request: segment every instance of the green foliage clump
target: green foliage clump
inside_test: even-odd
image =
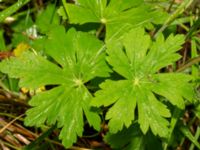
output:
[[[137,0],[98,0],[94,1],[90,0],[77,0],[72,4],[63,0],[63,4],[58,10],[58,14],[56,13],[57,7],[51,4],[37,16],[35,22],[30,19],[30,26],[25,30],[32,29],[36,30],[38,35],[31,40],[23,37],[16,32],[14,38],[13,42],[15,46],[20,43],[19,38],[30,45],[29,50],[25,50],[20,56],[13,56],[0,62],[0,71],[10,77],[19,79],[19,88],[23,87],[35,90],[41,87],[50,87],[44,91],[35,94],[28,103],[32,107],[26,111],[25,125],[30,126],[35,126],[40,127],[45,124],[49,126],[54,125],[61,129],[59,136],[64,146],[68,148],[76,142],[78,137],[83,136],[84,128],[86,124],[100,133],[102,129],[102,124],[108,124],[109,132],[106,133],[104,139],[113,149],[135,150],[162,149],[162,144],[170,141],[175,125],[173,126],[174,112],[184,110],[187,104],[193,104],[195,99],[195,92],[193,83],[191,82],[195,80],[194,76],[181,72],[168,72],[166,68],[170,65],[174,67],[177,61],[182,57],[179,52],[185,42],[185,36],[181,34],[171,34],[159,33],[152,37],[148,31],[158,26],[161,22],[166,25],[162,20],[167,15],[162,11],[157,9],[151,4],[145,1]],[[88,28],[89,25],[94,25],[92,29]],[[3,42],[1,47],[6,47]]]

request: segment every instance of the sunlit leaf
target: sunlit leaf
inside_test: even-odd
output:
[[[64,5],[68,15],[70,23],[76,24],[93,23],[101,23],[105,25],[106,27],[106,42],[109,42],[119,38],[127,31],[131,28],[144,25],[146,23],[153,20],[156,16],[154,11],[141,0],[109,0],[111,1],[105,0],[99,0],[95,1],[89,0],[76,0],[76,4],[72,4],[68,3]]]
[[[25,51],[18,57],[12,57],[0,63],[0,69],[3,73],[7,73],[11,77],[20,79],[19,87],[25,87],[33,89],[36,89],[43,86],[50,85],[55,88],[36,94],[30,101],[30,105],[33,107],[26,112],[27,116],[25,120],[26,125],[36,126],[40,126],[46,122],[46,123],[51,125],[57,123],[58,127],[62,128],[59,137],[66,147],[70,147],[76,140],[77,136],[81,136],[83,132],[84,122],[83,115],[85,115],[89,124],[97,130],[100,130],[100,118],[96,113],[92,111],[89,104],[92,98],[91,94],[86,87],[85,84],[95,77],[107,77],[108,75],[109,69],[105,61],[105,53],[98,54],[99,50],[104,46],[103,43],[94,37],[86,33],[78,32],[73,29],[70,30],[66,33],[63,27],[57,26],[49,35],[45,45],[47,55],[54,59],[54,64],[45,57],[40,55],[35,52]]]
[[[110,106],[105,118],[109,121],[110,132],[115,133],[118,131],[122,130],[123,126],[129,127],[135,119],[135,111],[137,110],[139,124],[142,131],[145,135],[150,128],[153,133],[162,137],[167,137],[169,123],[166,118],[170,117],[170,112],[166,105],[158,99],[158,95],[165,97],[170,102],[183,110],[185,106],[184,98],[192,101],[194,94],[193,88],[191,86],[188,82],[192,80],[191,76],[179,73],[156,73],[160,69],[172,63],[181,57],[176,53],[181,47],[184,41],[184,37],[180,35],[175,36],[171,35],[165,40],[163,36],[158,37],[151,45],[150,37],[146,34],[142,28],[135,28],[125,35],[122,41],[123,47],[109,46],[107,51],[108,55],[107,59],[109,63],[117,73],[124,77],[124,79],[116,81],[111,80],[107,80],[100,85],[101,90],[97,91],[94,99],[92,102],[92,106]]]

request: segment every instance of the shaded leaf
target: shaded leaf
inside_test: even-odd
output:
[[[56,14],[56,10],[55,5],[51,4],[47,6],[47,8],[38,13],[38,15],[36,19],[36,25],[38,28],[40,32],[45,33],[50,30],[51,27],[59,24],[59,17],[57,13]]]
[[[113,149],[128,150],[150,150],[154,149],[158,150],[162,150],[162,146],[160,141],[153,135],[149,132],[145,135],[143,135],[139,128],[138,124],[134,124],[128,128],[123,128],[123,130],[115,134],[108,132],[104,138],[104,139]]]

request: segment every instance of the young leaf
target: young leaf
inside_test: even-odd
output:
[[[88,0],[77,0],[75,5],[70,3],[64,4],[64,6],[67,12],[69,19],[70,23],[77,24],[82,24],[91,22],[92,23],[101,23],[105,25],[106,27],[106,42],[111,41],[109,40],[117,39],[124,33],[130,29],[130,28],[143,25],[154,18],[154,12],[142,1],[144,0],[109,0],[111,1],[105,0],[100,0],[96,1]]]
[[[91,110],[89,104],[91,100],[92,96],[84,84],[97,76],[102,77],[108,76],[109,69],[105,61],[105,53],[99,54],[99,50],[103,47],[103,43],[94,37],[86,33],[77,32],[73,29],[70,29],[66,34],[63,27],[59,26],[53,29],[52,29],[46,42],[46,53],[53,58],[56,63],[52,63],[44,57],[29,51],[24,52],[20,57],[12,57],[0,63],[0,69],[3,73],[7,73],[11,77],[20,78],[20,86],[34,88],[36,88],[47,85],[57,85],[52,89],[39,93],[30,100],[30,105],[34,107],[30,109],[26,112],[27,116],[24,123],[31,126],[35,125],[39,126],[45,123],[50,124],[54,124],[57,122],[58,127],[62,128],[59,138],[62,139],[63,143],[66,147],[70,147],[77,137],[82,135],[84,122],[83,121],[83,112],[86,117],[89,124],[98,130],[100,127],[100,119],[98,115]]]
[[[126,79],[117,81],[107,80],[99,86],[103,89],[96,92],[94,100],[92,102],[92,106],[108,106],[112,104],[106,115],[106,119],[109,120],[109,124],[110,132],[115,133],[123,128],[123,125],[129,127],[134,119],[136,105],[138,112],[138,121],[143,132],[146,133],[150,127],[153,133],[162,137],[166,137],[168,134],[168,121],[164,118],[170,117],[170,113],[165,104],[158,100],[156,95],[160,95],[166,98],[174,105],[183,109],[185,105],[183,98],[190,100],[192,100],[194,92],[191,86],[188,82],[192,78],[188,75],[177,73],[156,73],[160,69],[170,64],[179,59],[179,55],[176,53],[181,47],[184,41],[184,37],[180,35],[175,36],[171,35],[165,40],[164,40],[163,36],[159,37],[153,44],[150,44],[150,37],[144,33],[144,29],[138,28],[132,30],[124,36],[122,43],[124,47],[118,47],[111,45],[109,46],[107,51],[109,55],[107,59],[109,63],[117,73],[124,77]]]

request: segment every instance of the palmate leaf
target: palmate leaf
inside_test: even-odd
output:
[[[117,39],[121,36],[122,36],[124,32],[129,30],[130,28],[138,26],[141,26],[148,22],[153,20],[157,16],[154,11],[150,10],[152,9],[144,3],[143,0],[109,0],[111,1],[105,0],[76,0],[76,4],[72,4],[68,3],[64,5],[68,15],[70,23],[76,24],[93,23],[100,23],[105,24],[106,28],[106,42],[110,42],[112,40]]]
[[[123,126],[129,127],[134,119],[135,117],[136,106],[138,111],[138,120],[141,129],[145,134],[150,127],[153,133],[162,137],[166,137],[168,134],[168,128],[169,122],[165,119],[170,116],[170,111],[166,108],[168,107],[157,98],[157,95],[163,96],[171,103],[182,109],[185,107],[184,97],[185,98],[191,101],[194,93],[192,86],[188,83],[192,78],[188,75],[177,73],[157,73],[158,70],[172,63],[181,57],[176,53],[181,47],[184,41],[184,37],[181,35],[175,35],[177,36],[170,35],[165,41],[162,35],[157,40],[151,44],[150,37],[144,33],[144,29],[140,28],[135,28],[125,35],[122,42],[123,46],[115,46],[118,44],[113,44],[109,46],[107,51],[109,56],[107,58],[109,63],[117,73],[124,77],[126,79],[117,81],[107,80],[99,86],[103,89],[98,91],[94,94],[96,96],[92,102],[92,106],[108,106],[112,104],[106,115],[106,119],[109,120],[109,124],[110,132],[115,133],[123,128]]]
[[[30,104],[34,108],[29,109],[26,114],[25,124],[33,126],[34,125],[39,126],[45,123],[50,124],[54,124],[57,122],[58,127],[62,128],[61,132],[59,136],[65,146],[70,147],[77,137],[82,135],[84,123],[83,118],[83,113],[86,117],[88,123],[96,129],[100,129],[100,118],[96,113],[92,111],[89,104],[91,100],[92,96],[84,84],[97,76],[102,77],[108,76],[109,69],[105,61],[105,53],[99,54],[99,50],[101,50],[103,43],[94,37],[86,33],[78,32],[71,28],[66,34],[64,27],[59,26],[51,30],[45,44],[47,54],[53,58],[55,63],[51,62],[44,57],[29,51],[25,52],[20,57],[12,57],[0,63],[0,69],[3,73],[7,73],[11,77],[20,78],[20,86],[23,87],[36,88],[47,85],[53,85],[54,88],[37,94],[30,100]]]

